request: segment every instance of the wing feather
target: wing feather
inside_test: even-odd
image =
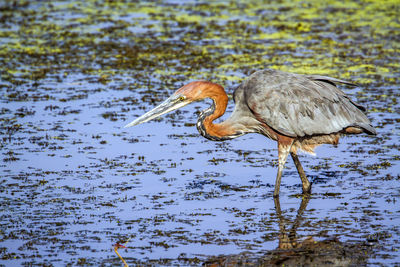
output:
[[[257,115],[256,117],[264,123],[282,134],[293,137],[300,137],[321,134],[327,134],[339,132],[350,126],[354,126],[362,128],[367,132],[372,133],[375,131],[370,124],[370,122],[366,116],[362,111],[363,107],[350,100],[342,91],[335,86],[335,83],[341,83],[352,84],[344,81],[324,76],[314,75],[310,76],[288,73],[270,69],[257,72],[253,74],[242,84],[245,94],[245,100],[250,110]]]

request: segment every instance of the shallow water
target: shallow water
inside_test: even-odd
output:
[[[357,265],[399,265],[400,233],[399,98],[400,37],[399,8],[394,2],[363,1],[355,3],[281,1],[275,4],[267,4],[257,1],[203,3],[194,1],[183,4],[170,1],[155,4],[146,2],[128,4],[121,1],[61,1],[49,3],[30,1],[14,4],[0,1],[0,142],[0,218],[0,265],[103,265],[107,266],[124,265],[113,249],[115,244],[125,245],[118,251],[128,264],[187,265],[234,263],[239,259],[250,264],[265,264],[271,255],[283,257],[279,245],[284,231],[295,228],[298,244],[310,237],[324,249],[327,240],[333,240],[340,257]],[[200,137],[195,126],[198,112],[210,103],[196,103],[156,120],[133,128],[122,129],[125,124],[155,106],[183,84],[196,79],[207,79],[223,85],[229,93],[246,75],[266,67],[301,73],[323,74],[356,82],[358,87],[341,87],[351,98],[368,107],[368,115],[378,132],[377,136],[356,136],[343,138],[337,147],[325,145],[317,149],[317,156],[301,155],[300,159],[313,185],[313,193],[300,213],[302,200],[300,180],[291,159],[286,165],[281,188],[280,204],[278,209],[272,196],[277,166],[276,143],[254,133],[227,142],[213,142]],[[306,252],[290,249],[293,258]],[[305,245],[310,256],[318,258],[311,248]],[[355,256],[350,260],[342,253]],[[233,109],[231,100],[227,114]]]

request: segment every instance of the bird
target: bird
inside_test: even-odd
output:
[[[340,136],[365,133],[369,135],[376,135],[377,133],[365,113],[366,108],[355,102],[341,90],[336,85],[341,84],[357,86],[353,83],[326,76],[291,73],[267,68],[255,72],[245,79],[234,89],[233,96],[235,105],[230,117],[219,123],[213,122],[225,113],[228,103],[228,96],[223,87],[219,84],[204,80],[194,81],[184,85],[158,106],[126,125],[125,128],[141,124],[167,113],[185,106],[193,102],[200,101],[208,98],[212,100],[211,106],[200,112],[196,126],[202,136],[213,141],[226,141],[250,133],[258,133],[277,142],[278,152],[278,167],[273,196],[279,197],[282,173],[289,154],[290,154],[301,180],[303,194],[311,194],[311,184],[307,177],[298,157],[298,150],[313,154],[316,147],[322,144],[329,144],[338,145]]]

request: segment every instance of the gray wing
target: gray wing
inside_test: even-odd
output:
[[[335,85],[335,83],[350,83],[340,80],[324,76],[314,75],[304,75],[294,74],[273,70],[263,70],[255,73],[242,83],[244,89],[246,102],[251,111],[256,115],[257,119],[262,121],[275,130],[285,135],[293,137],[300,137],[321,134],[327,134],[339,132],[350,126],[358,127],[371,134],[376,134],[375,130],[371,125],[369,120],[363,112],[364,108],[352,101],[339,89]]]

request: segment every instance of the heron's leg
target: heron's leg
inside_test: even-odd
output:
[[[290,153],[295,165],[297,169],[302,182],[303,193],[310,193],[311,191],[311,184],[307,178],[304,171],[302,166],[300,162],[296,153],[292,151]]]
[[[288,141],[290,142],[282,142],[278,141],[278,161],[279,159],[278,171],[276,179],[275,188],[273,196],[278,197],[279,196],[281,180],[282,173],[289,153],[292,145],[293,144],[293,140]]]

